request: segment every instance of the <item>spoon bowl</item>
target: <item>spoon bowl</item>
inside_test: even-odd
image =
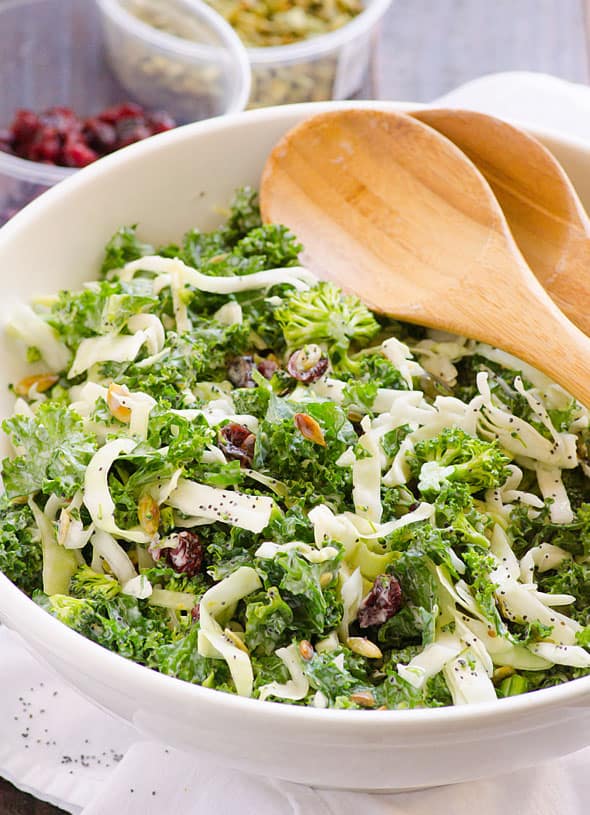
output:
[[[425,109],[411,113],[415,118],[433,128],[453,142],[477,167],[488,182],[500,205],[519,248],[530,267],[552,298],[572,321],[586,333],[590,333],[590,220],[571,181],[557,160],[539,141],[520,129],[494,117],[479,112],[449,109]]]
[[[548,374],[584,403],[590,405],[590,340],[562,314],[532,273],[518,249],[499,205],[484,177],[458,147],[430,127],[405,114],[365,109],[348,109],[318,115],[296,126],[275,146],[266,163],[261,182],[261,207],[264,221],[285,223],[306,246],[301,260],[321,278],[333,280],[378,311],[408,321],[478,339],[508,351]]]

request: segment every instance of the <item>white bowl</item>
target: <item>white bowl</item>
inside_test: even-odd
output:
[[[211,753],[228,765],[252,772],[315,785],[355,789],[403,789],[453,783],[517,769],[585,747],[590,736],[590,676],[557,687],[491,703],[455,708],[381,712],[310,709],[236,697],[179,681],[134,664],[90,642],[49,616],[0,574],[0,619],[23,636],[30,646],[85,695],[159,740],[189,751]],[[219,219],[214,208],[227,203],[236,185],[257,184],[266,155],[279,136],[307,115],[346,105],[342,103],[323,103],[261,110],[190,125],[124,149],[76,174],[32,203],[0,231],[0,268],[4,276],[0,318],[5,323],[15,303],[38,293],[76,286],[95,275],[105,242],[120,225],[139,223],[141,236],[155,243],[170,242],[194,225],[211,229]],[[590,203],[590,147],[556,137],[536,133],[552,149],[570,173],[582,196]],[[4,339],[0,345],[0,413],[7,415],[12,407],[6,384],[22,375],[22,364]],[[408,109],[409,105],[370,103],[372,107]]]

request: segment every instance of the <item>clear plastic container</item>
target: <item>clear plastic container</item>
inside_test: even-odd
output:
[[[334,31],[292,44],[260,48],[248,48],[247,52],[252,70],[252,88],[248,107],[252,108],[282,104],[350,98],[365,86],[380,22],[393,0],[366,0],[364,11],[349,23]],[[184,0],[181,13],[171,7],[169,0],[117,0],[133,14],[159,31],[165,31],[188,41],[194,39],[190,10],[202,6],[201,0]]]
[[[252,108],[311,101],[338,100],[352,97],[364,87],[369,73],[380,23],[393,0],[366,0],[364,11],[353,20],[335,31],[288,45],[261,48],[247,49],[252,71],[252,88],[248,107]]]
[[[148,107],[163,106],[178,120],[184,123],[243,110],[249,97],[250,85],[250,70],[246,50],[229,24],[206,4],[192,0],[96,0],[101,13],[107,57],[114,74],[135,100]],[[172,20],[181,17],[191,22],[191,39],[184,39],[158,29],[142,21],[133,11],[139,2],[153,9],[153,14],[164,13]]]
[[[128,34],[123,24],[113,22],[111,33],[104,43],[99,10],[93,0],[0,0],[0,130],[9,126],[17,109],[24,108],[40,111],[56,106],[68,106],[81,116],[92,115],[111,105],[125,101],[137,102],[149,108],[167,110],[180,124],[243,109],[248,98],[250,75],[245,49],[229,25],[207,7],[201,19],[200,34],[208,43],[198,55],[201,68],[206,57],[208,69],[216,72],[209,85],[202,83],[197,94],[193,91],[171,93],[169,87],[152,76],[150,80],[136,81],[128,59],[120,75],[110,69],[107,54],[117,50],[117,36],[125,37],[122,48],[131,54],[137,41],[154,58],[167,59],[168,72],[174,68],[179,73],[196,63],[195,50],[201,47],[155,32],[131,18],[134,28]],[[0,226],[29,201],[76,170],[28,161],[0,151]],[[105,0],[102,6],[117,5]]]

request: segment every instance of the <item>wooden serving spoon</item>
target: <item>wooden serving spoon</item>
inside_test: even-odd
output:
[[[567,316],[586,333],[590,335],[590,220],[569,178],[557,160],[539,141],[521,130],[501,120],[478,112],[447,109],[425,109],[411,113],[414,117],[446,136],[468,156],[488,181],[503,211],[517,244],[533,272]]]
[[[404,114],[366,109],[350,109],[321,114],[299,124],[282,138],[268,157],[261,181],[261,205],[264,221],[287,224],[305,246],[302,260],[321,278],[333,280],[363,299],[371,308],[394,317],[467,336],[503,348],[548,374],[586,405],[590,405],[590,339],[569,322],[541,286],[520,254],[496,199],[481,173],[452,142],[422,123]]]

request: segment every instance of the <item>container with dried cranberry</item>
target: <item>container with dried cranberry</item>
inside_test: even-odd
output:
[[[248,97],[250,77],[245,50],[227,23],[207,8],[200,25],[203,43],[190,44],[162,32],[153,37],[151,28],[135,21],[130,30],[121,8],[113,11],[112,24],[103,29],[104,7],[100,14],[96,0],[11,0],[7,3],[0,2],[0,207],[0,226],[32,199],[56,183],[108,153],[179,124],[242,109]],[[143,59],[113,73],[113,53],[120,47],[128,57],[140,47]],[[201,80],[197,89],[186,78],[200,66]],[[163,6],[180,4],[186,0],[161,0]],[[165,65],[166,82],[158,75]]]

